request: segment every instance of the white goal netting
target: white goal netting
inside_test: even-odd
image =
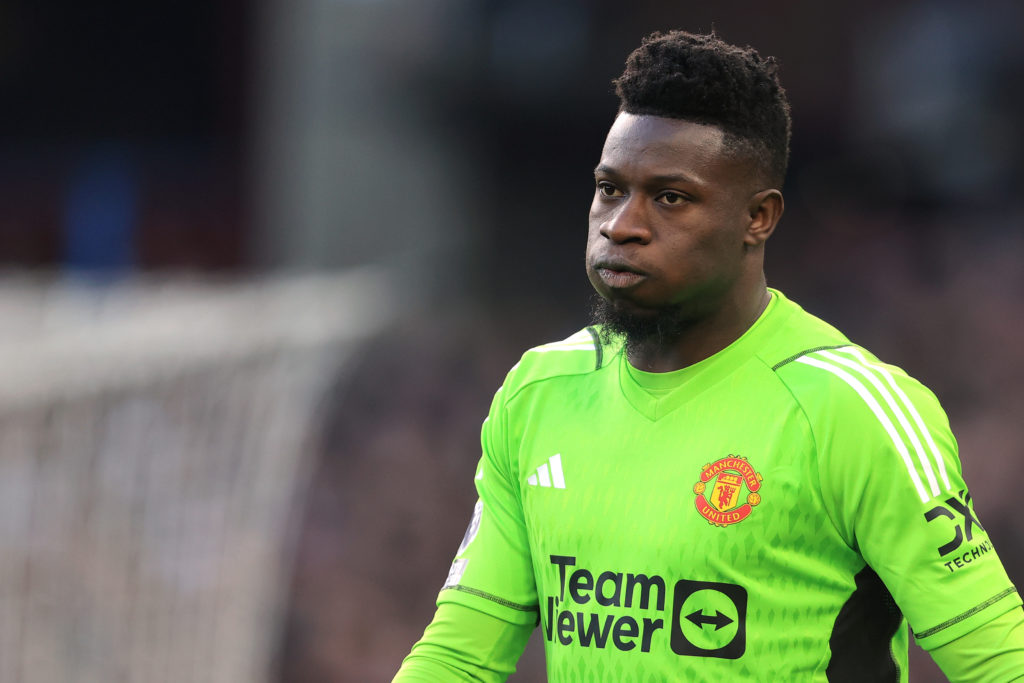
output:
[[[319,398],[356,342],[384,326],[392,309],[382,273],[361,272],[255,281],[152,281],[103,286],[14,278],[0,279],[0,567],[0,681],[18,683],[257,683],[267,680],[286,580],[288,521],[307,476]]]

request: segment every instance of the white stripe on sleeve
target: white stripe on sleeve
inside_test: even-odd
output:
[[[860,381],[842,369],[820,359],[805,356],[797,359],[798,362],[823,369],[837,376],[849,385],[867,404],[888,434],[898,452],[903,460],[912,481],[923,504],[929,500],[926,490],[915,468],[905,445],[897,433],[893,424],[875,399]]]
[[[858,349],[852,347],[845,350],[855,355],[866,365],[874,369],[883,376],[903,403],[914,420],[928,445],[946,490],[951,492],[952,488],[948,476],[944,460],[939,452],[930,432],[916,408],[904,392],[895,381],[891,374],[882,363],[875,363],[868,361]]]
[[[850,368],[854,370],[870,382],[882,397],[910,440],[913,446],[919,462],[926,476],[932,496],[938,496],[940,491],[933,470],[919,438],[915,431],[889,391],[876,377],[872,372],[861,364],[827,351],[821,351],[818,355]]]

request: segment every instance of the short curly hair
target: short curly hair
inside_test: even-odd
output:
[[[726,143],[733,151],[749,154],[766,181],[781,189],[788,163],[791,128],[790,107],[778,77],[778,64],[774,57],[764,58],[751,47],[740,47],[726,43],[713,33],[704,35],[673,31],[665,34],[656,32],[644,38],[641,45],[628,56],[624,73],[613,81],[620,103],[620,112],[680,119],[721,128],[726,136]]]

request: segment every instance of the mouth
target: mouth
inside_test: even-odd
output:
[[[623,289],[635,286],[648,276],[635,267],[623,261],[613,260],[606,260],[595,263],[593,270],[605,285],[613,289]]]

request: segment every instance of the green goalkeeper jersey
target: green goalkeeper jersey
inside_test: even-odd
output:
[[[482,431],[483,455],[475,475],[480,501],[437,602],[456,602],[509,622],[541,625],[550,681],[907,681],[908,622],[925,650],[948,642],[1022,604],[973,509],[946,417],[932,393],[898,368],[882,362],[774,290],[764,314],[741,338],[714,356],[677,372],[651,374],[631,368],[619,344],[602,344],[593,329],[527,352],[497,392]]]

